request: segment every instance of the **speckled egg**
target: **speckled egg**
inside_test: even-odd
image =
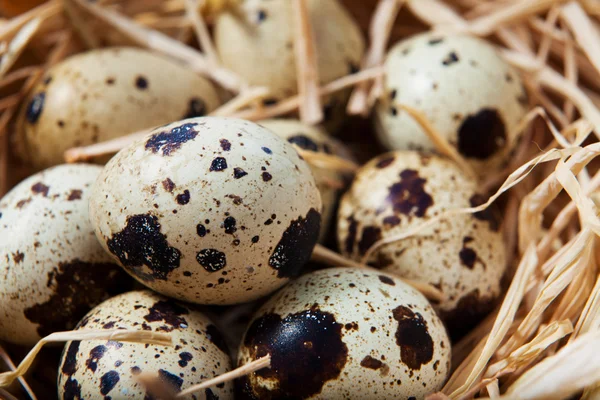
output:
[[[244,11],[230,9],[219,14],[215,22],[215,45],[224,66],[237,73],[252,85],[270,87],[272,100],[285,98],[297,94],[297,81],[294,42],[294,15],[292,2],[285,0],[244,0],[241,6]],[[336,0],[308,0],[309,16],[315,40],[320,82],[324,84],[358,70],[365,47],[364,40],[359,27],[345,8]],[[339,92],[337,95],[324,99],[326,121],[343,112],[347,92]]]
[[[319,235],[321,202],[319,193],[309,166],[288,142],[255,123],[234,119],[207,117],[180,121],[156,129],[148,136],[118,153],[107,165],[94,187],[90,205],[91,219],[99,239],[106,250],[137,279],[145,285],[165,295],[196,303],[209,304],[229,304],[249,301],[270,293],[298,274],[309,258]]]
[[[349,158],[349,151],[339,142],[331,138],[320,128],[302,123],[301,121],[290,119],[271,119],[258,122],[263,126],[302,149],[317,152],[328,154],[333,154],[340,157]],[[329,229],[330,222],[333,216],[338,200],[340,187],[337,184],[344,184],[345,178],[344,174],[328,168],[323,168],[311,165],[311,169],[320,192],[323,205],[320,240],[323,241]]]
[[[22,182],[0,200],[0,322],[0,340],[23,345],[32,345],[42,337],[54,332],[71,329],[90,309],[108,297],[130,289],[132,281],[111,259],[102,249],[89,222],[88,203],[91,187],[101,170],[98,166],[76,164],[57,166],[32,176]]]
[[[136,380],[136,376],[142,373],[156,378],[177,391],[181,391],[206,379],[223,374],[231,369],[231,362],[227,347],[215,325],[200,312],[149,291],[134,291],[111,298],[90,311],[78,325],[78,329],[135,329],[170,333],[174,346],[161,346],[112,341],[73,341],[66,344],[59,367],[58,380],[58,394],[60,399],[103,399],[138,400],[154,398],[145,392],[146,388]],[[225,383],[182,398],[189,399],[233,399],[233,384]]]
[[[217,107],[220,102],[216,90],[210,82],[169,59],[145,50],[133,48],[109,48],[91,51],[73,56],[51,68],[25,101],[19,116],[16,138],[16,145],[27,162],[41,168],[62,163],[64,151],[72,147],[88,145],[184,118],[203,116]]]
[[[380,239],[392,236],[449,210],[480,205],[488,199],[477,193],[477,183],[463,174],[455,164],[445,158],[412,151],[398,151],[379,156],[368,163],[359,170],[349,191],[341,199],[338,217],[338,240],[341,251],[355,260],[360,260],[374,243]],[[447,325],[452,335],[463,333],[491,308],[500,292],[500,281],[505,269],[505,250],[498,220],[493,208],[483,212],[446,218],[415,236],[386,245],[375,252],[369,261],[376,267],[403,277],[430,284],[440,289],[447,298],[434,306]]]
[[[238,362],[240,366],[270,353],[272,367],[253,373],[240,382],[242,390],[248,398],[259,399],[292,398],[297,399],[357,399],[424,398],[426,394],[439,390],[447,378],[450,368],[450,344],[444,326],[427,300],[417,291],[393,276],[366,269],[334,268],[308,274],[286,286],[258,311],[246,332],[239,351]]]
[[[492,45],[481,39],[458,35],[442,37],[437,34],[425,33],[400,42],[391,48],[385,62],[385,92],[377,105],[375,115],[377,132],[381,141],[388,149],[406,150],[435,150],[435,146],[409,114],[399,108],[399,103],[422,111],[435,128],[483,175],[504,165],[517,145],[521,135],[516,133],[515,129],[526,113],[528,104],[527,95],[517,71],[502,59]]]

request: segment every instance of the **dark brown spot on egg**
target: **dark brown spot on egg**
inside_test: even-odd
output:
[[[506,145],[506,130],[504,121],[496,109],[484,108],[474,115],[469,114],[462,123],[458,131],[458,149],[464,156],[481,160],[487,159],[501,149]]]
[[[220,139],[220,145],[223,151],[230,151],[231,147],[231,143],[226,139]]]
[[[361,238],[358,244],[358,247],[360,254],[365,254],[371,246],[381,239],[381,228],[374,226],[367,226],[363,228]]]
[[[28,199],[23,199],[18,201],[16,205],[16,208],[21,209],[26,205],[31,202],[32,199],[30,198],[26,198]]]
[[[236,220],[234,217],[230,216],[224,220],[222,226],[224,229],[226,234],[232,234],[236,232],[237,230],[236,224]]]
[[[318,146],[313,140],[306,136],[301,134],[297,134],[288,138],[288,142],[296,145],[302,149],[310,151],[317,152],[318,150]]]
[[[362,367],[370,369],[377,370],[381,368],[384,364],[379,360],[374,358],[369,355],[365,356],[367,357],[364,357],[360,364]]]
[[[267,19],[267,12],[261,9],[257,11],[257,21],[260,23]]]
[[[148,139],[145,145],[145,149],[151,151],[155,154],[162,151],[162,156],[168,156],[175,151],[179,149],[182,145],[188,141],[195,139],[198,133],[193,127],[197,125],[197,123],[187,123],[175,127],[170,130],[154,134]]]
[[[239,179],[247,175],[248,173],[241,168],[237,167],[235,167],[234,170],[234,177],[235,179]]]
[[[484,210],[473,214],[474,217],[479,220],[488,222],[490,230],[497,232],[500,226],[500,214],[499,210],[495,204],[492,204]],[[471,207],[476,207],[487,202],[483,195],[475,194],[469,199]]]
[[[206,400],[219,400],[219,397],[213,393],[214,392],[210,389],[205,389],[205,394]]]
[[[19,264],[24,260],[25,254],[19,251],[16,251],[16,252],[12,254],[13,258],[13,261],[16,263],[14,264]]]
[[[388,285],[395,286],[395,284],[394,280],[387,276],[383,275],[379,275],[378,277],[381,282]]]
[[[321,214],[312,207],[304,218],[300,217],[292,222],[284,232],[279,242],[275,248],[269,259],[269,265],[278,271],[278,277],[284,277],[289,278],[297,276],[310,257],[319,235],[321,220]]]
[[[225,340],[221,333],[214,324],[208,325],[205,333],[208,339],[224,353],[229,355],[229,350]]]
[[[397,226],[401,222],[400,218],[394,215],[386,217],[383,220],[383,224],[389,226],[389,227],[393,227]]]
[[[204,225],[200,224],[198,224],[197,227],[197,232],[198,236],[202,237],[206,236],[207,232],[207,230]]]
[[[266,147],[261,147],[262,150],[267,154],[272,154],[272,150],[270,148]]]
[[[159,377],[160,381],[167,385],[171,386],[171,388],[177,392],[181,391],[181,387],[183,383],[183,379],[174,374],[171,373],[161,368],[158,372]]]
[[[442,43],[445,40],[442,38],[432,38],[434,39],[430,39],[428,42],[429,45],[432,46]]]
[[[266,182],[270,181],[272,179],[272,175],[270,173],[266,172],[262,172],[262,180]]]
[[[72,201],[79,200],[81,199],[83,194],[82,190],[72,189],[74,190],[71,190],[67,198],[68,201]]]
[[[178,362],[179,366],[183,367],[182,368],[187,366],[188,364],[193,358],[192,354],[188,352],[181,352],[179,355],[180,360]]]
[[[40,194],[44,196],[45,197],[47,197],[49,192],[50,187],[45,185],[41,182],[38,182],[31,187],[31,191],[35,194]]]
[[[132,281],[123,271],[114,264],[104,263],[87,263],[76,259],[69,263],[61,263],[48,274],[47,286],[52,289],[52,294],[46,301],[32,306],[24,310],[25,317],[33,323],[38,324],[37,331],[40,336],[46,336],[57,331],[71,330],[80,319],[92,308],[107,298],[131,289]]]
[[[114,85],[115,81],[116,82],[115,78],[111,77],[110,77],[106,79],[105,82],[108,85]]]
[[[29,103],[26,109],[25,113],[27,121],[32,124],[36,123],[41,115],[43,110],[45,99],[45,92],[40,92],[33,97]]]
[[[146,78],[143,76],[139,76],[136,78],[135,85],[138,89],[143,90],[147,89],[149,85],[147,78]]]
[[[64,355],[64,361],[61,368],[61,372],[66,375],[73,375],[77,370],[77,356],[79,349],[80,341],[71,341],[66,349],[66,355]]]
[[[442,60],[442,64],[445,66],[448,66],[455,63],[459,62],[459,58],[456,52],[452,51]]]
[[[222,252],[218,250],[214,249],[204,249],[198,252],[196,257],[197,261],[206,271],[210,272],[214,272],[218,271],[222,269],[226,266],[226,255]]]
[[[165,235],[161,234],[161,227],[156,216],[145,214],[141,214],[128,217],[126,227],[106,242],[110,252],[117,256],[124,267],[139,277],[146,280],[151,279],[167,280],[168,274],[180,266],[180,260],[181,254],[179,250],[169,245]],[[153,273],[149,276],[140,269],[144,265],[151,269]]]
[[[440,317],[444,322],[449,334],[453,341],[459,339],[472,330],[494,307],[496,302],[495,299],[489,296],[481,296],[480,291],[476,289],[461,297],[454,309],[449,311],[439,310],[438,313]]]
[[[428,363],[433,357],[434,344],[428,330],[427,323],[419,313],[415,313],[409,308],[405,306],[399,306],[393,310],[393,317],[399,323],[395,334],[396,338],[396,342],[400,348],[402,362],[411,369],[416,370],[420,370],[421,366]]]
[[[463,240],[463,246],[459,253],[459,257],[461,261],[461,264],[469,269],[473,270],[476,260],[477,262],[477,253],[471,248],[467,247],[468,243],[474,240],[470,237],[464,237]]]
[[[187,111],[183,118],[184,119],[199,117],[205,116],[207,112],[207,108],[205,102],[201,98],[197,97],[193,97],[189,102]]]
[[[381,159],[376,163],[376,167],[380,169],[386,168],[394,162],[395,158],[394,156],[387,156]]]
[[[257,243],[259,240],[259,236],[256,236],[252,237],[251,241],[253,242],[251,243]]]
[[[348,355],[348,348],[342,340],[342,325],[337,323],[334,316],[314,306],[309,310],[289,315],[282,319],[278,314],[267,314],[260,317],[251,324],[244,338],[244,345],[254,360],[270,353],[271,359],[271,368],[262,369],[249,377],[249,384],[245,389],[247,396],[258,398],[278,398],[299,399],[308,398],[321,392],[326,382],[338,378],[347,361]],[[259,377],[274,383],[272,390],[256,384]]]
[[[158,301],[153,306],[148,309],[148,314],[143,317],[148,322],[158,322],[163,321],[167,325],[166,329],[160,329],[169,332],[175,329],[183,329],[187,328],[188,324],[186,320],[183,316],[189,314],[189,310],[186,308],[171,300],[164,301]]]
[[[227,163],[225,158],[221,157],[216,157],[212,162],[209,170],[212,171],[222,171],[228,168]]]
[[[185,205],[189,203],[190,199],[190,194],[189,190],[186,190],[182,193],[177,195],[176,198],[177,203],[181,205]]]
[[[423,217],[429,207],[433,205],[433,200],[430,194],[426,192],[425,187],[426,180],[421,178],[416,170],[406,169],[400,173],[400,182],[393,184],[389,189],[389,193],[386,199],[392,205],[394,212],[412,216]]]
[[[93,372],[97,371],[97,366],[98,362],[104,355],[107,349],[107,347],[103,345],[100,345],[95,347],[90,351],[89,356],[85,363],[86,363],[86,367]]]
[[[172,193],[176,186],[175,183],[169,178],[164,179],[162,182],[163,187],[167,192]]]
[[[73,377],[68,377],[63,387],[64,392],[63,396],[63,400],[82,400],[81,393],[81,386],[76,379],[71,378]]]
[[[348,229],[348,234],[345,241],[345,249],[347,253],[351,254],[353,251],[357,236],[358,227],[358,223],[351,214],[347,219],[349,224]]]
[[[101,378],[100,387],[100,391],[102,395],[107,395],[116,385],[120,379],[120,374],[116,371],[112,370],[104,374]]]

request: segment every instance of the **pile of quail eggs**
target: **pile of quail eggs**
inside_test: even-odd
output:
[[[308,126],[293,117],[255,122],[207,116],[225,101],[221,88],[163,56],[136,48],[106,48],[75,55],[51,68],[29,94],[19,113],[13,144],[23,161],[38,171],[17,185],[0,202],[0,341],[29,347],[49,333],[74,329],[135,329],[171,333],[173,347],[96,340],[66,342],[58,370],[57,383],[59,399],[153,399],[137,376],[146,373],[178,391],[270,354],[271,366],[190,395],[189,399],[309,399],[420,399],[442,388],[451,370],[451,344],[479,322],[497,304],[506,263],[500,216],[495,209],[446,217],[412,237],[392,241],[365,255],[375,244],[451,210],[479,205],[488,199],[475,178],[438,153],[422,129],[400,106],[407,105],[420,111],[481,177],[506,166],[520,139],[516,127],[527,110],[527,97],[518,75],[487,42],[467,36],[443,36],[426,33],[392,44],[385,60],[384,92],[372,113],[373,141],[378,140],[382,149],[353,176],[308,163],[300,153],[317,152],[352,159],[346,127],[354,122],[345,115],[348,90],[327,98],[324,126]],[[251,84],[270,87],[268,104],[297,93],[291,2],[284,0],[244,0],[250,14],[225,9],[216,17],[214,35],[221,62]],[[357,71],[365,50],[364,35],[338,0],[312,0],[308,2],[322,84]],[[62,165],[64,151],[72,147],[97,143],[155,126],[150,133],[103,163]],[[319,242],[355,261],[366,262],[369,268],[306,266]],[[431,285],[442,293],[443,299],[430,302],[402,278]],[[236,309],[244,310],[244,318],[226,319]],[[243,336],[229,334],[241,323],[245,325]]]

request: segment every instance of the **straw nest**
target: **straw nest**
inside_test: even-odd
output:
[[[431,399],[453,399],[486,398],[561,399],[576,395],[588,400],[600,397],[600,279],[598,274],[600,221],[595,195],[600,184],[596,158],[600,153],[600,65],[600,4],[592,0],[569,1],[551,0],[344,0],[371,42],[361,70],[319,88],[309,30],[298,28],[297,39],[300,95],[264,107],[259,100],[267,94],[263,88],[246,87],[236,75],[218,65],[210,38],[210,16],[229,1],[162,0],[109,0],[94,2],[79,0],[51,0],[31,9],[42,1],[2,2],[6,17],[0,25],[0,195],[30,172],[15,161],[8,145],[16,112],[29,89],[42,77],[46,69],[69,56],[89,48],[126,44],[150,49],[181,61],[197,73],[205,75],[232,93],[232,99],[213,113],[256,120],[285,114],[299,110],[302,120],[317,124],[322,117],[320,96],[348,87],[354,87],[348,110],[351,114],[366,115],[381,90],[382,74],[381,63],[388,44],[421,31],[460,32],[486,38],[495,44],[505,59],[519,70],[529,92],[531,111],[522,124],[526,137],[507,169],[481,183],[491,196],[489,202],[474,209],[453,210],[449,213],[475,213],[497,200],[504,210],[503,230],[507,244],[508,273],[502,302],[480,325],[453,347],[453,373],[441,392],[430,395]],[[43,355],[27,379],[38,390],[53,393],[55,353]],[[140,132],[109,142],[67,152],[69,162],[116,151],[144,132]],[[361,126],[348,141],[358,149],[373,140],[367,130],[369,125],[354,119],[351,126]],[[313,156],[312,162],[333,168],[353,170],[357,166],[343,163],[339,159]],[[23,357],[23,349],[9,348],[0,352],[8,370],[16,368],[9,359]],[[0,387],[18,377],[34,361],[29,356],[15,373],[0,375]],[[439,149],[463,166],[460,156],[447,151],[446,143],[432,128],[427,132],[439,145]],[[123,340],[164,340],[121,331]],[[437,222],[438,217],[396,238],[406,237]],[[326,252],[320,255],[331,263],[345,262]],[[53,337],[49,341],[72,339],[72,333]],[[34,397],[32,389],[22,377],[21,386]],[[0,397],[13,398],[5,389],[0,389]],[[368,151],[358,155],[362,161],[371,155]],[[297,0],[298,11],[302,9],[302,0]],[[370,251],[385,243],[377,242]]]

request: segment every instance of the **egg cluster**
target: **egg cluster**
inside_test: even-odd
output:
[[[385,61],[384,91],[376,104],[371,120],[383,149],[352,175],[308,158],[356,160],[343,127],[349,90],[325,97],[325,124],[313,127],[293,118],[250,121],[208,115],[227,100],[224,90],[180,64],[146,50],[125,47],[98,49],[72,56],[48,70],[21,108],[12,145],[35,173],[12,189],[0,202],[0,340],[29,347],[49,333],[72,329],[128,329],[170,333],[173,347],[95,340],[67,342],[60,362],[57,384],[60,399],[154,399],[139,377],[152,376],[175,393],[268,355],[271,366],[187,396],[191,399],[357,399],[422,398],[443,388],[451,369],[451,343],[473,328],[497,303],[506,263],[499,211],[491,207],[477,213],[448,214],[455,210],[478,206],[487,200],[477,180],[506,166],[521,137],[516,128],[526,112],[527,98],[519,77],[487,42],[466,36],[429,34],[413,36],[392,46]],[[223,65],[253,85],[269,87],[267,106],[297,93],[292,3],[285,0],[245,0],[221,9],[213,21],[216,50]],[[308,0],[307,5],[314,32],[321,84],[357,72],[365,51],[364,36],[338,0]],[[66,149],[102,142],[143,129],[150,133],[98,164],[61,165]],[[418,110],[480,176],[474,176],[437,152],[436,146],[402,105]],[[368,267],[306,268],[316,246],[326,246]],[[431,301],[404,280],[436,287],[442,297]],[[434,218],[440,220],[408,237],[400,235]],[[224,315],[240,309],[239,329]]]

